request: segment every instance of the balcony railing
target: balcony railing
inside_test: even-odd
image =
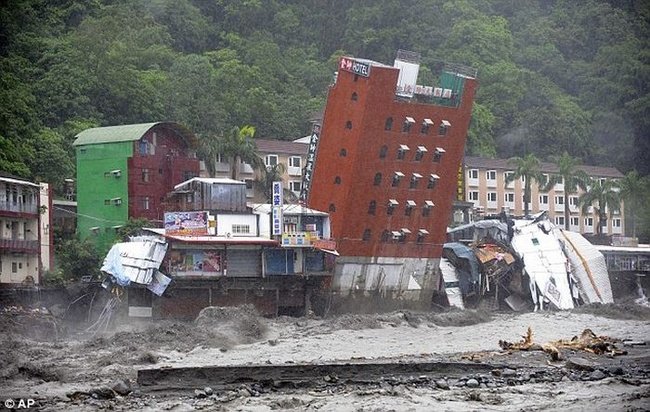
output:
[[[0,239],[0,249],[6,250],[23,251],[34,252],[38,252],[39,248],[39,241],[35,240],[24,240],[4,239]]]
[[[5,201],[0,201],[0,211],[6,211],[22,213],[37,213],[37,205],[34,203],[17,203]]]

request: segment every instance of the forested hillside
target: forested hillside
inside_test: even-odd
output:
[[[467,149],[470,154],[506,157],[532,152],[542,159],[566,151],[588,163],[618,167],[623,173],[636,168],[642,175],[650,175],[650,99],[647,92],[650,77],[649,8],[646,0],[576,1],[442,0],[4,0],[0,12],[0,170],[57,184],[74,174],[74,159],[71,144],[76,133],[91,126],[170,120],[185,124],[203,139],[214,138],[233,126],[254,125],[260,138],[294,139],[308,133],[310,114],[322,109],[339,54],[347,54],[391,64],[399,48],[421,53],[420,84],[431,84],[433,71],[444,61],[476,67],[480,82]]]

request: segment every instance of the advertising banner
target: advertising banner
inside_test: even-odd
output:
[[[166,235],[201,236],[208,234],[208,212],[204,211],[197,211],[193,212],[168,212],[164,214],[164,227]]]

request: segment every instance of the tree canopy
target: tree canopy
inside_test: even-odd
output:
[[[545,160],[565,152],[590,164],[614,166],[625,172],[636,169],[642,177],[650,174],[650,100],[647,93],[650,74],[649,9],[643,0],[568,0],[515,2],[503,0],[382,0],[359,2],[300,0],[151,0],[61,0],[17,0],[0,5],[0,169],[17,175],[56,183],[73,174],[74,162],[70,144],[77,125],[102,126],[168,120],[184,124],[200,136],[225,136],[236,126],[253,125],[258,136],[270,139],[293,139],[309,134],[311,114],[322,109],[338,55],[346,54],[391,64],[399,48],[421,53],[420,82],[428,85],[443,61],[473,66],[478,70],[479,83],[467,147],[468,154],[506,158],[533,153]]]

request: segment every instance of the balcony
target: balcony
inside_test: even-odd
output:
[[[0,250],[13,251],[18,252],[39,253],[39,241],[35,240],[24,240],[4,239],[0,239]]]
[[[0,212],[8,212],[25,213],[29,213],[36,214],[38,209],[36,203],[20,203],[4,201],[0,201]]]

